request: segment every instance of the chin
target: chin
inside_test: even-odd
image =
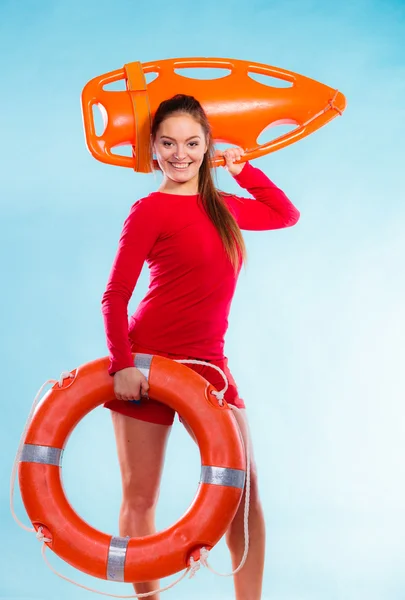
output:
[[[193,179],[197,176],[198,176],[198,168],[187,169],[188,172],[173,172],[173,169],[169,169],[166,171],[166,175],[170,177],[172,179],[179,182],[187,182]]]

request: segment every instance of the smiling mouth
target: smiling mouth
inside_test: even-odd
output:
[[[191,162],[183,163],[176,163],[170,162],[171,166],[177,170],[184,170],[188,168],[192,163]]]

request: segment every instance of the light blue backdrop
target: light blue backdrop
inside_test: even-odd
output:
[[[234,57],[280,66],[340,89],[349,99],[346,114],[303,141],[255,162],[288,194],[303,214],[298,225],[290,230],[246,234],[250,267],[241,277],[231,315],[226,351],[250,415],[268,532],[264,593],[265,600],[401,600],[405,597],[404,408],[404,177],[405,10],[402,1],[383,0],[328,3],[318,0],[189,2],[23,1],[0,0],[1,113],[0,186],[1,209],[3,418],[1,422],[1,478],[2,572],[0,578],[0,597],[37,600],[91,598],[90,594],[60,580],[44,566],[36,537],[16,527],[8,507],[8,482],[19,438],[35,392],[45,380],[107,353],[99,304],[124,220],[133,201],[156,188],[157,179],[95,162],[85,148],[79,98],[88,79],[131,62],[186,56]],[[70,438],[64,461],[66,494],[76,510],[94,526],[115,534],[121,494],[117,460],[109,414],[100,408],[83,420]],[[158,528],[168,526],[183,513],[193,499],[199,476],[199,452],[177,424],[171,438],[158,514]],[[232,599],[232,581],[200,571],[196,580],[186,581],[162,598]],[[110,593],[131,594],[131,586],[88,579],[49,553],[50,560],[62,573]],[[211,562],[219,571],[231,569],[226,546],[222,541],[212,553]],[[235,193],[240,189],[225,171],[219,172],[219,186]],[[132,309],[146,290],[147,278],[144,272],[132,303]],[[16,505],[19,516],[28,522],[17,494]]]

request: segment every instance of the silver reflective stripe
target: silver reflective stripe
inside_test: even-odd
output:
[[[153,359],[153,355],[145,354],[139,353],[141,354],[136,354],[135,359],[135,367],[142,372],[143,375],[148,379],[149,379],[150,368],[152,359]]]
[[[20,462],[26,462],[46,464],[58,466],[61,466],[61,462],[62,458],[63,450],[58,448],[39,445],[25,444],[23,448],[21,453]]]
[[[123,537],[113,536],[110,543],[108,556],[107,569],[107,579],[120,582],[124,582],[124,575],[126,555],[128,543],[130,538],[128,537]]]
[[[229,468],[210,466],[201,466],[201,472],[200,483],[205,483],[233,487],[243,489],[245,481],[245,471],[243,470]]]

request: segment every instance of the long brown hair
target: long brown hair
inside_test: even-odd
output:
[[[220,192],[215,186],[210,167],[210,159],[214,156],[215,150],[209,121],[200,103],[192,96],[178,94],[162,102],[155,113],[151,129],[151,137],[152,145],[156,138],[158,128],[165,119],[174,114],[184,113],[189,115],[200,124],[206,137],[207,149],[199,170],[198,187],[199,198],[208,216],[218,231],[226,252],[235,271],[246,261],[246,249],[241,231],[234,217],[228,208]]]

